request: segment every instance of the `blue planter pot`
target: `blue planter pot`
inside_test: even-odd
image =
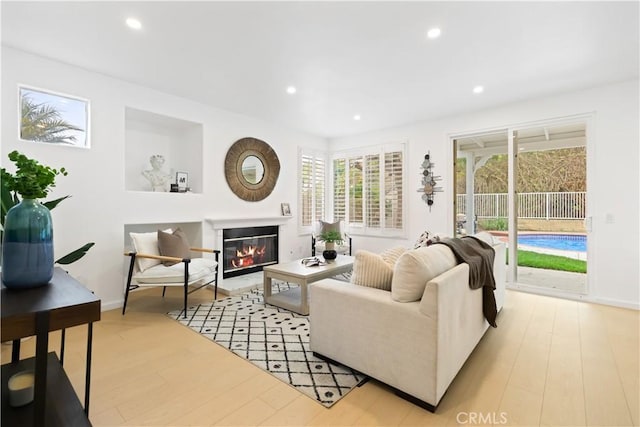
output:
[[[37,287],[48,284],[53,274],[54,261],[52,220],[49,209],[34,199],[25,199],[8,211],[5,220],[2,253],[2,282],[8,288],[20,289]]]

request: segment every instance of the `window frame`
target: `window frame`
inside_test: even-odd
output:
[[[25,142],[46,145],[87,149],[91,149],[91,111],[90,100],[85,98],[25,84],[19,83],[17,86],[17,91],[18,127],[18,140]],[[81,143],[57,142],[50,142],[24,138],[22,130],[23,128],[22,118],[23,98],[23,91],[28,92],[33,92],[53,98],[57,98],[56,102],[75,102],[81,104],[84,108],[83,114],[84,124],[84,128],[82,131],[84,134],[84,139]]]

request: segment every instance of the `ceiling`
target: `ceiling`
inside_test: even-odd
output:
[[[2,2],[2,44],[214,106],[327,138],[338,137],[497,106],[554,93],[576,90],[639,77],[639,2],[199,2]],[[141,21],[143,29],[136,31],[125,26],[124,20],[132,15]],[[438,26],[443,34],[437,39],[427,39],[426,31]],[[473,94],[473,86],[484,85],[485,93]],[[292,96],[285,91],[291,84],[298,89]]]

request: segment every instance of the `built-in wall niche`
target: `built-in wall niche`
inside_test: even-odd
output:
[[[125,189],[129,191],[153,191],[150,181],[143,175],[143,171],[152,170],[150,159],[152,155],[159,155],[165,158],[161,170],[171,174],[171,182],[174,183],[178,172],[187,174],[188,186],[193,193],[201,193],[203,177],[203,128],[202,124],[125,106]]]
[[[185,233],[192,247],[202,247],[203,238],[202,235],[202,222],[176,222],[174,223],[169,222],[165,223],[126,224],[124,226],[123,246],[125,251],[132,251],[133,248],[129,232],[141,233],[156,232],[159,230],[165,230],[170,229],[174,230],[178,227]],[[192,252],[192,257],[196,258],[201,256],[201,252]]]

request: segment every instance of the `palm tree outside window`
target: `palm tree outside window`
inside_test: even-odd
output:
[[[79,147],[89,147],[88,128],[88,101],[63,95],[59,95],[26,87],[20,87],[21,119],[20,136],[22,140]]]

